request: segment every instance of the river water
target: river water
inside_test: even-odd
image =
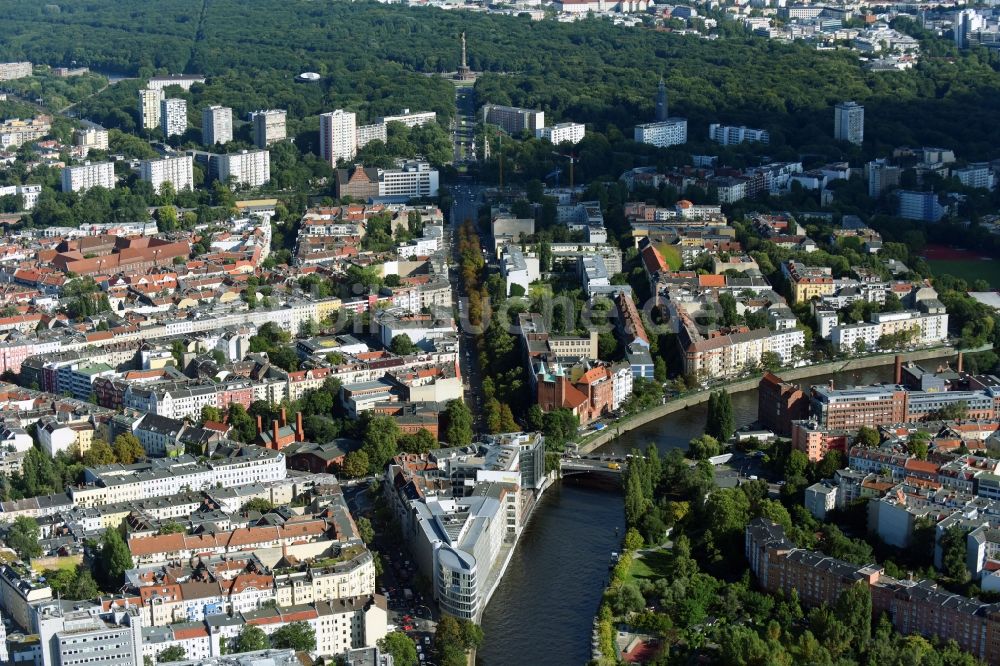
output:
[[[505,575],[484,614],[482,624],[486,640],[477,655],[477,666],[511,666],[530,663],[551,666],[578,666],[590,660],[592,621],[607,579],[610,552],[618,550],[624,524],[623,499],[619,488],[590,481],[566,480],[547,490],[525,529]],[[655,442],[661,451],[681,447],[703,432],[707,414],[706,402],[632,430],[602,448],[600,452],[622,454]],[[799,381],[817,385],[833,380],[839,386],[891,381],[892,365],[858,371],[819,376]],[[747,391],[732,395],[736,427],[747,425],[756,420],[757,391]],[[935,368],[938,361],[924,361],[924,367]]]

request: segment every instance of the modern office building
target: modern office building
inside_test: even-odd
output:
[[[203,138],[202,143],[207,146],[231,142],[233,138],[232,117],[232,108],[214,105],[204,108],[202,114],[202,130]]]
[[[140,178],[145,181],[150,182],[154,190],[159,193],[164,183],[170,183],[176,191],[194,188],[193,179],[193,160],[191,156],[181,156],[150,160],[145,160],[140,163]]]
[[[320,145],[321,157],[333,166],[340,160],[349,161],[355,157],[358,143],[357,136],[356,113],[339,109],[332,112],[320,114]]]
[[[725,145],[735,145],[754,142],[768,144],[769,142],[769,135],[768,130],[748,128],[744,126],[727,126],[715,123],[709,125],[709,138],[713,141]]]
[[[220,180],[224,182],[230,182],[239,186],[258,187],[270,181],[270,169],[269,152],[265,150],[257,150],[249,151],[245,150],[240,152],[213,156],[211,161],[213,174]]]
[[[0,81],[13,80],[33,76],[32,62],[8,62],[6,63],[0,63]]]
[[[537,132],[536,136],[547,140],[554,145],[558,145],[567,142],[575,145],[581,141],[585,135],[585,124],[568,122],[566,123],[559,123],[550,127],[543,127]]]
[[[286,139],[286,110],[261,110],[250,114],[254,132],[254,143],[259,148],[265,148],[270,145]]]
[[[439,172],[424,161],[414,160],[399,160],[395,169],[365,168],[359,164],[349,169],[339,169],[335,172],[337,197],[347,196],[366,201],[372,200],[401,201],[413,198],[432,197],[437,196],[439,184]]]
[[[166,98],[162,89],[143,89],[138,91],[139,100],[141,128],[146,129],[154,129],[160,126],[161,116],[161,102]]]
[[[864,107],[852,101],[838,103],[835,108],[834,125],[834,137],[838,140],[850,142],[857,145],[861,145],[864,137]]]
[[[38,613],[38,629],[42,666],[139,666],[143,664],[142,653],[142,627],[138,609],[118,610],[104,613],[100,606],[92,606],[82,610],[63,610],[58,603],[40,607]]]
[[[502,130],[511,135],[516,135],[523,131],[527,131],[534,135],[545,126],[543,111],[531,109],[490,104],[485,104],[482,110],[483,122],[499,126]]]
[[[667,120],[637,125],[634,130],[634,138],[636,142],[648,144],[660,147],[666,147],[676,145],[681,145],[687,142],[687,120],[683,118],[672,118]]]
[[[895,188],[899,185],[902,171],[899,167],[890,165],[886,159],[880,158],[867,163],[865,168],[868,184],[868,193],[871,198],[876,199]]]
[[[116,182],[113,163],[109,162],[92,164],[86,161],[83,165],[64,167],[62,171],[62,192],[82,192],[96,186],[113,189]]]
[[[916,220],[927,222],[938,222],[945,215],[945,210],[938,201],[936,193],[932,192],[922,192],[902,190],[898,192],[899,199],[898,216],[905,219]]]
[[[166,98],[161,101],[160,108],[160,124],[166,137],[177,135],[182,135],[187,129],[187,103],[185,99],[179,98]]]
[[[102,127],[96,126],[92,126],[74,131],[74,145],[91,149],[108,150],[108,131]]]

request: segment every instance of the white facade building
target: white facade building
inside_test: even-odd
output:
[[[93,187],[99,186],[108,189],[114,189],[116,182],[113,163],[109,162],[92,164],[86,161],[85,165],[64,167],[62,171],[62,192],[83,192]]]
[[[681,145],[687,142],[687,120],[682,118],[671,118],[665,121],[642,124],[635,127],[634,138],[636,142],[648,144],[658,147],[666,147],[676,145]]]
[[[0,81],[12,80],[33,76],[32,62],[22,61],[20,62],[12,62],[0,63]]]
[[[411,160],[399,163],[396,169],[379,171],[379,198],[405,199],[437,196],[439,187],[439,173],[436,169],[432,169],[428,162]]]
[[[74,131],[74,145],[82,147],[103,150],[107,150],[109,145],[108,136],[108,131],[102,127],[93,126]]]
[[[391,122],[399,122],[409,127],[421,126],[430,124],[436,121],[436,112],[415,112],[411,113],[408,109],[404,109],[402,113],[398,115],[382,117],[378,118],[377,123],[387,125]]]
[[[269,152],[265,150],[244,151],[214,156],[215,172],[219,180],[228,183],[231,177],[233,183],[240,186],[259,187],[270,181],[270,167]]]
[[[204,108],[202,114],[202,131],[203,135],[202,144],[207,145],[224,144],[232,141],[233,137],[232,120],[232,108],[214,105]]]
[[[194,188],[193,177],[193,159],[190,155],[152,160],[145,160],[140,163],[140,178],[145,181],[150,182],[154,190],[159,193],[164,183],[170,183],[176,191]]]
[[[546,139],[554,145],[565,143],[577,144],[585,137],[585,124],[568,122],[554,125],[550,127],[543,127],[537,133],[538,138]]]
[[[185,134],[187,128],[187,103],[185,99],[179,98],[168,98],[162,100],[160,104],[160,124],[166,137]]]
[[[338,160],[350,161],[356,154],[358,142],[357,137],[356,114],[342,109],[320,115],[320,145],[321,157],[333,166],[337,165]]]
[[[744,143],[757,142],[767,144],[769,143],[769,134],[767,130],[748,128],[744,126],[726,126],[716,123],[709,125],[709,138],[713,141],[725,145],[735,145]]]
[[[11,186],[0,186],[0,197],[7,196],[15,196],[20,195],[22,198],[22,210],[32,210],[37,203],[42,187],[41,185],[13,185]]]

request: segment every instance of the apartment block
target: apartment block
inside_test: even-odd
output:
[[[687,120],[682,118],[671,118],[667,120],[637,125],[634,130],[634,140],[639,143],[649,144],[658,147],[667,147],[687,143]]]
[[[834,293],[836,288],[831,269],[827,267],[821,267],[808,266],[798,261],[788,261],[782,264],[782,272],[790,282],[792,294],[792,302],[796,304],[807,302],[816,297],[820,297]]]
[[[138,93],[139,98],[140,120],[142,129],[154,129],[160,126],[161,118],[161,104],[165,98],[164,93],[162,89],[148,89],[140,89]]]
[[[108,131],[102,127],[92,126],[74,131],[74,145],[82,147],[103,150],[108,150]]]
[[[232,141],[233,135],[232,108],[214,105],[204,108],[202,114],[202,144],[209,146],[217,144],[224,144]]]
[[[939,203],[937,193],[902,190],[898,193],[898,214],[900,218],[929,222],[939,222],[944,216],[947,210]]]
[[[398,122],[410,127],[426,125],[436,122],[436,112],[412,112],[408,109],[403,109],[402,114],[377,118],[376,124],[388,125],[391,122]]]
[[[166,137],[183,135],[187,129],[187,100],[180,98],[164,98],[160,104],[160,125]]]
[[[253,125],[255,146],[262,149],[274,143],[284,140],[286,136],[286,110],[262,110],[250,113],[250,118]]]
[[[348,161],[353,159],[356,154],[358,143],[356,120],[356,114],[352,112],[338,109],[338,110],[320,115],[320,153],[321,157],[335,167],[340,160]]]
[[[768,144],[769,142],[769,134],[767,130],[748,128],[744,126],[727,126],[715,123],[709,125],[709,139],[717,143],[724,145],[735,145],[754,142]]]
[[[32,62],[23,62],[14,62],[0,63],[0,81],[14,80],[32,76],[33,72]]]
[[[835,106],[834,123],[834,138],[841,141],[846,141],[858,145],[862,145],[864,134],[864,107],[852,101],[839,103]]]
[[[193,175],[193,160],[191,156],[183,156],[179,157],[170,157],[152,160],[145,160],[140,163],[140,179],[150,183],[156,192],[160,192],[164,183],[170,183],[175,191],[194,188]]]
[[[269,152],[265,150],[256,150],[250,151],[244,150],[237,153],[222,154],[213,156],[211,160],[211,170],[215,177],[224,182],[230,182],[238,186],[259,187],[270,181],[270,165]]]
[[[348,196],[366,201],[377,200],[402,202],[412,198],[436,197],[439,186],[439,172],[431,167],[427,162],[415,160],[400,160],[395,169],[365,168],[359,164],[349,169],[338,169],[335,174],[337,197]]]
[[[565,122],[567,123],[559,123],[550,127],[544,127],[539,130],[536,135],[539,138],[545,139],[556,146],[565,143],[577,144],[585,137],[585,125],[580,123]]]
[[[376,140],[382,141],[383,143],[387,141],[387,125],[380,123],[375,124],[356,126],[356,149],[362,148],[369,143]]]
[[[36,205],[41,192],[41,185],[12,185],[10,186],[0,186],[0,197],[7,196],[22,196],[22,210],[31,210]]]
[[[490,104],[485,104],[482,110],[483,123],[498,125],[506,134],[515,135],[525,131],[535,135],[545,127],[544,111],[531,109]]]
[[[93,187],[103,187],[107,189],[114,189],[116,182],[114,171],[114,164],[109,162],[92,164],[86,161],[83,165],[64,167],[62,171],[62,192],[83,192]]]

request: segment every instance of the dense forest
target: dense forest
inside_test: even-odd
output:
[[[263,107],[290,108],[292,118],[305,118],[335,107],[354,108],[362,121],[403,108],[428,108],[451,115],[451,84],[432,74],[454,70],[459,59],[458,34],[467,32],[471,67],[487,73],[477,84],[480,100],[542,107],[553,118],[588,122],[614,145],[635,123],[650,120],[656,83],[663,74],[670,92],[672,113],[689,118],[691,138],[701,141],[712,120],[769,128],[775,153],[788,146],[801,153],[845,151],[844,157],[860,157],[900,145],[946,145],[966,159],[985,159],[1000,141],[994,110],[1000,107],[1000,75],[985,50],[959,56],[939,39],[913,71],[874,74],[863,70],[853,51],[820,52],[803,43],[781,44],[728,30],[729,36],[715,41],[642,29],[623,29],[601,19],[567,23],[367,3],[316,3],[303,0],[212,1],[170,0],[153,4],[131,0],[94,0],[83,5],[38,4],[21,0],[0,0],[0,11],[7,17],[0,59],[26,58],[51,65],[79,64],[136,74],[195,72],[208,74],[210,82],[195,95],[230,105],[240,113]],[[833,143],[831,105],[847,98],[866,104],[866,143],[863,153]],[[81,109],[99,116],[125,91],[112,89]],[[294,84],[294,74],[310,69],[324,76],[319,86]],[[927,38],[902,18],[899,27]],[[118,107],[133,114],[134,96]]]

